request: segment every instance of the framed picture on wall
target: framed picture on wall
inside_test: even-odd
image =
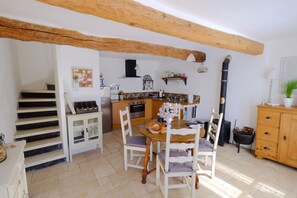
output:
[[[83,87],[93,87],[93,81],[92,74],[93,76],[92,69],[80,68],[73,68],[72,71],[73,86],[74,88]]]

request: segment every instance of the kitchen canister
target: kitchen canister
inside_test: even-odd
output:
[[[188,103],[193,103],[193,95],[192,94],[188,94]]]
[[[4,161],[5,159],[6,161],[7,156],[5,143],[4,138],[5,137],[4,134],[0,133],[0,163]]]

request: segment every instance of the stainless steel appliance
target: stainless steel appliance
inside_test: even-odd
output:
[[[110,94],[110,87],[102,86],[104,87],[100,87],[101,102],[102,120],[103,129],[103,133],[110,132],[112,129],[112,108]]]
[[[131,102],[129,103],[130,107],[130,116],[131,120],[133,118],[145,117],[145,102],[143,101],[139,101],[135,102]]]

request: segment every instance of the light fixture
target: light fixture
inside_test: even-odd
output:
[[[205,63],[201,62],[200,65],[197,70],[198,73],[205,73],[209,70],[208,69],[204,64]]]
[[[208,69],[204,64],[205,63],[201,62],[200,65],[197,70],[198,73],[205,73],[209,70]],[[197,62],[196,59],[196,57],[192,54],[194,53],[190,53],[186,60],[190,62]]]
[[[270,80],[269,90],[268,103],[271,103],[271,96],[272,86],[273,80],[274,80],[278,79],[278,75],[276,70],[272,69],[274,70],[270,70],[266,78],[269,80]]]
[[[194,55],[192,54],[194,53],[190,53],[186,60],[186,61],[191,62],[196,62],[196,59]]]
[[[135,70],[140,70],[140,66],[137,64],[136,63]]]

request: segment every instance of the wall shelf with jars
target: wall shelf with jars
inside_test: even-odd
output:
[[[186,86],[187,84],[187,78],[189,77],[164,77],[162,78],[165,82],[167,86],[168,81],[182,80]]]

